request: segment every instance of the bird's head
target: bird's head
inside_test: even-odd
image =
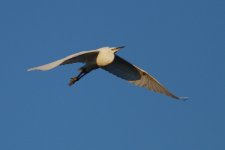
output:
[[[125,47],[126,46],[121,46],[119,47],[104,47],[97,49],[100,51],[107,51],[111,53],[115,53],[119,51],[121,49]]]
[[[121,49],[125,47],[126,46],[122,46],[118,47],[112,47],[111,50],[115,53],[119,51]]]

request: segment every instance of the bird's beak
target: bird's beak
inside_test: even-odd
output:
[[[118,47],[114,48],[114,49],[116,52],[123,48],[125,48],[125,46],[122,46]]]

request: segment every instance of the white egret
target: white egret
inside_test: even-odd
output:
[[[39,70],[46,71],[54,68],[61,65],[76,63],[80,62],[86,64],[80,68],[79,69],[80,73],[76,76],[70,79],[69,86],[73,85],[76,81],[78,81],[87,74],[93,70],[100,68],[109,72],[113,74],[138,86],[148,88],[146,89],[152,90],[158,93],[162,93],[163,94],[171,97],[175,99],[187,99],[184,97],[178,97],[173,94],[169,91],[163,86],[152,76],[145,71],[134,65],[133,65],[127,61],[115,54],[116,53],[121,49],[125,47],[123,46],[119,47],[103,47],[95,50],[85,51],[73,54],[59,60],[40,66],[28,69],[28,71]]]

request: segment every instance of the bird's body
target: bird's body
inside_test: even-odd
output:
[[[108,65],[112,63],[115,57],[115,55],[113,51],[110,50],[112,49],[103,49],[105,48],[99,50],[99,54],[97,55],[96,62],[99,67],[107,66]]]
[[[78,76],[71,78],[69,85],[73,85],[74,83],[93,70],[100,68],[109,72],[138,86],[145,87],[158,93],[161,93],[176,99],[187,99],[183,97],[178,97],[173,94],[170,92],[164,87],[153,77],[145,71],[133,65],[117,55],[115,53],[122,48],[124,48],[124,46],[120,47],[106,47],[100,48],[96,50],[86,51],[81,52],[70,55],[64,58],[45,65],[40,66],[29,69],[27,70],[29,71],[36,70],[40,70],[44,71],[52,69],[58,66],[80,62],[86,64],[80,68],[79,69],[80,72]]]

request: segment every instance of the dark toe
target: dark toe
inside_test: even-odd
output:
[[[77,77],[73,77],[75,78],[71,78],[69,84],[69,86],[71,86],[77,81]]]

